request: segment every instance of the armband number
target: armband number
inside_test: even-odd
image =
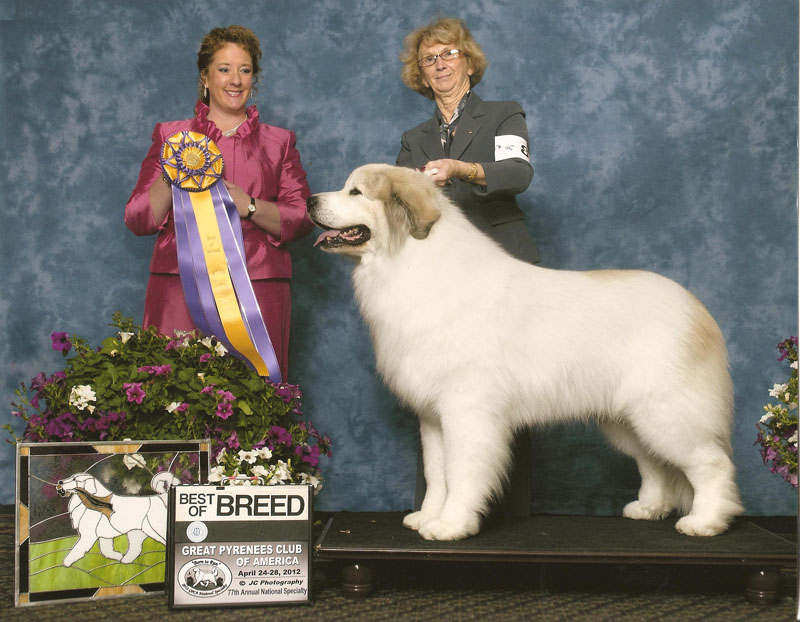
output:
[[[529,154],[527,141],[521,137],[516,135],[503,135],[495,137],[495,161],[500,161],[512,158],[520,158],[529,162]]]

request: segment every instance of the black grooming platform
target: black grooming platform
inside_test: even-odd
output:
[[[615,517],[533,515],[528,517],[502,519],[489,522],[477,536],[454,542],[426,541],[415,532],[402,527],[403,513],[344,513],[333,514],[325,524],[315,546],[315,558],[320,561],[338,561],[342,566],[342,591],[348,595],[369,594],[373,589],[372,565],[396,562],[482,562],[552,565],[652,565],[730,567],[744,574],[745,595],[753,602],[767,602],[778,599],[786,570],[797,571],[796,524],[793,520],[789,528],[794,533],[777,533],[746,518],[737,519],[726,533],[712,537],[689,537],[677,533],[674,528],[677,518],[658,521],[641,521]]]

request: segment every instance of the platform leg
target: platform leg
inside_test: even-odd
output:
[[[782,576],[778,570],[771,569],[750,572],[746,580],[745,595],[748,601],[752,604],[768,605],[773,604],[779,600],[781,593]]]
[[[372,568],[359,563],[344,566],[341,571],[341,580],[340,587],[344,596],[353,597],[361,597],[369,595],[374,589]]]

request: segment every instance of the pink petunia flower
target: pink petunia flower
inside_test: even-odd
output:
[[[216,415],[221,418],[225,420],[229,418],[233,414],[233,410],[231,404],[227,402],[222,402],[217,405],[216,411]]]
[[[172,372],[172,368],[170,364],[164,364],[166,365],[154,366],[145,366],[139,367],[137,371],[149,373],[157,376],[160,375],[167,375]]]
[[[65,354],[72,348],[72,344],[69,338],[69,333],[65,332],[53,332],[51,335],[51,342],[53,350],[60,351]]]
[[[141,404],[146,396],[145,392],[142,388],[142,383],[126,383],[122,386],[126,391],[127,401],[133,403]]]

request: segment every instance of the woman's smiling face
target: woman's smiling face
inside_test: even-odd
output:
[[[209,109],[232,115],[243,113],[252,90],[253,76],[252,60],[249,53],[239,46],[233,43],[227,43],[214,54],[208,67],[203,76],[209,92]]]
[[[432,89],[437,98],[457,93],[462,93],[469,89],[470,77],[473,72],[468,59],[462,51],[455,59],[448,61],[438,57],[433,65],[421,68],[423,84]],[[419,48],[418,58],[437,55],[447,50],[452,49],[456,46],[437,42],[423,41]]]

